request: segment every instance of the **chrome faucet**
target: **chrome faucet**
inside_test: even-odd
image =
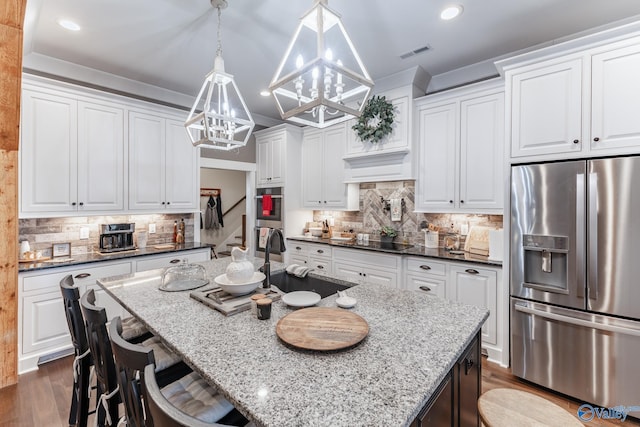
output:
[[[273,228],[269,228],[269,230],[265,247],[265,260],[263,268],[263,272],[266,276],[263,282],[263,288],[269,289],[271,285],[270,280],[270,263],[269,258],[271,247],[271,241],[274,236],[278,236],[279,240],[280,251],[282,252],[286,251],[284,237],[281,230]]]

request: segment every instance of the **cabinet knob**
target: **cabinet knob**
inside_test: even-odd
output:
[[[431,267],[427,265],[420,265],[419,268],[425,270],[431,270]]]
[[[72,202],[71,204],[72,206],[76,206],[76,202]]]
[[[360,271],[359,275],[362,276],[363,275]]]
[[[476,275],[480,273],[477,270],[473,269],[466,269],[465,272],[469,274],[473,274]]]
[[[579,140],[578,139],[574,139],[576,140],[573,140],[574,145],[575,144],[579,144]]]
[[[324,203],[326,204],[327,202],[325,199]]]
[[[453,200],[449,200],[449,203],[452,204],[453,204]]]
[[[83,206],[84,204],[85,203],[81,202],[80,201],[79,206]]]
[[[182,261],[179,259],[174,259],[169,262],[172,264],[180,263]]]
[[[163,205],[167,204],[163,201],[163,202],[160,203]]]
[[[317,202],[320,204],[323,202],[319,201]]]
[[[81,279],[86,278],[91,276],[91,274],[89,273],[81,273],[74,276],[75,279]]]
[[[366,273],[362,273],[364,274],[362,275],[366,277]]]
[[[424,286],[420,286],[419,289],[424,291],[426,292],[430,292],[431,290],[432,289],[428,287],[423,285]]]
[[[468,375],[470,370],[471,370],[474,365],[474,361],[471,359],[465,359],[465,375]]]
[[[601,139],[599,137],[595,137],[593,138],[594,142],[597,142]]]
[[[463,204],[464,204],[464,200],[460,200],[460,203]]]
[[[169,202],[165,203],[168,205],[171,203]]]

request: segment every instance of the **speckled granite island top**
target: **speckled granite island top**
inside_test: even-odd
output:
[[[294,350],[282,344],[275,331],[278,320],[293,310],[280,301],[274,302],[271,319],[259,320],[247,312],[228,317],[189,298],[189,292],[163,292],[158,290],[162,269],[144,272],[101,279],[97,282],[160,337],[211,384],[217,387],[246,416],[261,426],[405,426],[410,424],[479,330],[489,314],[487,310],[454,303],[413,291],[403,291],[384,286],[365,284],[354,286],[346,292],[358,301],[352,311],[363,317],[370,326],[369,336],[356,347],[337,353],[306,352]],[[212,279],[225,271],[230,260],[226,258],[203,263]],[[335,307],[335,294],[320,301],[319,306]],[[272,263],[272,271],[282,270],[283,264]],[[259,266],[263,260],[254,259],[254,266]]]

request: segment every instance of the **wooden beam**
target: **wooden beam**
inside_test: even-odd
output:
[[[0,235],[4,241],[0,248],[0,388],[17,383],[17,370],[18,270],[17,250],[18,244],[18,161],[22,57],[23,25],[26,6],[26,0],[3,0],[0,4],[0,183]]]

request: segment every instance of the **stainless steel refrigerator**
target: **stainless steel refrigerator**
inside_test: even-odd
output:
[[[586,402],[604,407],[640,405],[640,156],[513,166],[511,178],[511,273],[511,364],[515,375]]]

